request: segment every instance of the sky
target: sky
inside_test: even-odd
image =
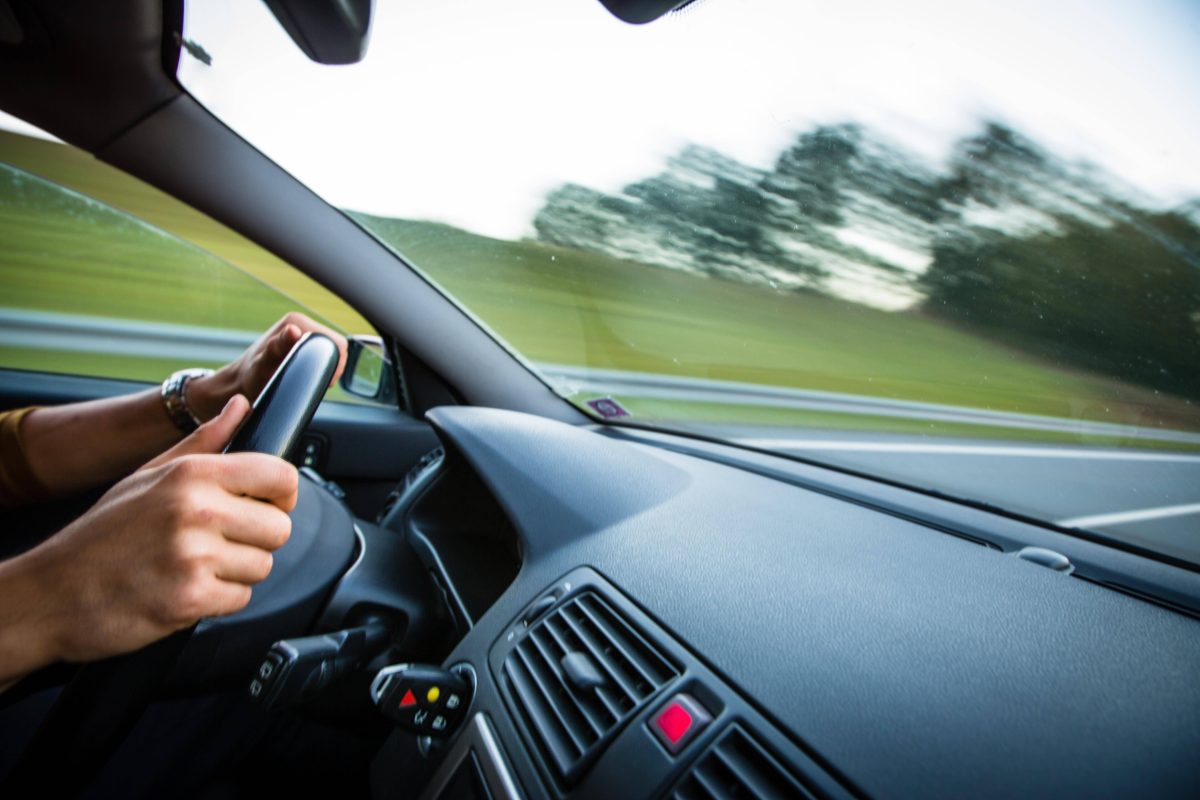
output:
[[[689,140],[712,146],[748,163],[768,167],[796,133],[821,122],[860,121],[934,161],[944,159],[954,138],[975,131],[985,115],[1002,119],[1068,157],[1092,160],[1167,203],[1200,194],[1200,3],[1178,0],[819,0],[711,0],[647,26],[628,26],[611,17],[596,0],[387,0],[378,3],[367,58],[359,65],[325,68],[306,61],[259,2],[204,0],[188,15],[187,34],[213,54],[212,68],[185,57],[182,81],[220,117],[335,204],[382,215],[443,220],[495,236],[525,235],[545,193],[566,180],[609,191],[660,170],[665,158]]]
[[[180,74],[185,86],[228,124],[335,205],[387,216],[440,220],[499,237],[525,236],[546,192],[569,180],[609,192],[661,170],[665,158],[689,141],[709,145],[750,164],[767,168],[797,133],[823,122],[858,121],[936,163],[945,159],[953,139],[976,131],[982,118],[999,118],[1067,157],[1091,160],[1168,205],[1200,195],[1200,3],[1193,0],[787,0],[708,0],[648,26],[628,26],[611,17],[596,0],[379,0],[367,58],[357,66],[325,67],[307,61],[260,2],[201,0],[187,6],[185,34],[212,54],[212,67],[184,54]]]

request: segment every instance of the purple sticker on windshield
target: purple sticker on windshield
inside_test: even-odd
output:
[[[594,411],[601,417],[607,419],[631,416],[629,412],[625,409],[615,400],[611,398],[606,397],[586,401],[586,405]]]

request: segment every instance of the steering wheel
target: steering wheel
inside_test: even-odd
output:
[[[89,784],[136,723],[166,679],[195,630],[195,625],[170,635],[138,651],[82,666],[59,696],[0,789],[2,796],[23,796],[32,787],[47,796],[76,796]],[[224,452],[259,452],[287,458],[292,452],[332,380],[340,355],[336,344],[327,336],[309,332],[294,346],[253,404],[252,410]]]

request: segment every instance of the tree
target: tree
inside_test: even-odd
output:
[[[1135,193],[1094,167],[1066,161],[1006,125],[989,120],[978,133],[958,141],[942,174],[855,124],[821,126],[798,135],[769,170],[756,169],[709,148],[690,145],[668,159],[664,169],[611,195],[569,184],[552,192],[533,223],[541,240],[680,270],[771,287],[826,291],[851,281],[871,282],[875,289],[916,300],[914,311],[948,320],[1046,359],[1200,399],[1200,241],[1200,199],[1173,212],[1149,211]]]
[[[1197,313],[1200,309],[1200,270],[1158,239],[1200,252],[1200,229],[1180,215],[1136,213],[1129,221],[1100,227],[1077,220],[1058,219],[1062,232],[1047,232],[1026,238],[1003,235],[982,235],[937,246],[933,263],[920,280],[927,297],[923,308],[933,315],[952,320],[1053,362],[1082,368],[1186,397],[1200,398],[1200,372],[1197,368],[1200,340]]]

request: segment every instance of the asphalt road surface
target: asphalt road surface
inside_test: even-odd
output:
[[[983,502],[1065,527],[1088,530],[1200,564],[1200,453],[1134,449],[907,437],[875,434],[768,428],[714,426],[703,429],[706,434],[890,479],[905,484]]]

